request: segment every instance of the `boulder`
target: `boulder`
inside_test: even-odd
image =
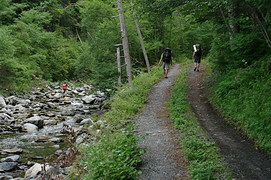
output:
[[[22,128],[22,131],[30,133],[33,133],[38,132],[38,126],[35,125],[30,123],[25,123]]]
[[[0,121],[7,121],[12,119],[12,117],[5,113],[0,113]]]
[[[51,125],[57,125],[58,123],[58,121],[56,120],[47,120],[45,121],[44,122],[45,127],[46,126]]]
[[[59,138],[52,138],[48,140],[51,142],[56,143],[63,142],[63,139]]]
[[[17,168],[18,163],[16,162],[4,162],[0,163],[0,172],[5,172],[13,170]]]
[[[42,171],[42,165],[38,163],[35,163],[32,167],[25,172],[25,178],[36,177],[34,176],[38,175],[38,173]]]
[[[89,85],[85,84],[83,87],[84,89],[90,91],[92,87]]]
[[[6,103],[4,98],[1,96],[0,97],[0,109],[6,107]]]
[[[29,118],[24,121],[24,123],[30,123],[35,125],[39,128],[43,128],[44,124],[44,120],[39,116],[34,116],[30,118]]]
[[[18,155],[13,155],[15,156],[11,156],[4,158],[3,157],[0,161],[3,162],[18,162],[20,160],[20,156]]]
[[[56,93],[56,95],[55,93],[53,97],[58,99],[63,97],[63,94],[61,93]]]
[[[12,149],[4,149],[3,148],[2,153],[7,154],[19,154],[23,153],[23,150],[18,148],[14,148]]]
[[[7,176],[9,175],[5,176],[6,175],[2,176],[0,174],[0,180],[13,180],[15,179],[11,176]],[[16,180],[17,180],[17,179],[16,178]]]
[[[67,109],[61,112],[62,117],[63,116],[74,116],[75,114],[75,112],[74,111],[70,109]]]
[[[84,142],[89,136],[88,134],[84,133],[82,134],[77,137],[75,142],[78,144],[80,144]]]
[[[105,96],[105,93],[100,91],[97,91],[96,94],[101,97]]]
[[[57,108],[57,104],[51,102],[47,102],[48,107],[52,109],[56,109]]]
[[[89,124],[87,123],[92,123],[92,120],[90,119],[83,119],[80,123],[80,125]]]
[[[86,96],[82,97],[82,101],[86,104],[93,104],[95,100],[96,99],[94,95],[88,95],[90,96]]]

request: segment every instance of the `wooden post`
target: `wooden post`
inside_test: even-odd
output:
[[[131,60],[129,52],[129,46],[127,34],[124,15],[123,9],[122,0],[118,0],[118,8],[120,23],[121,32],[122,42],[124,54],[125,61],[126,65],[126,69],[128,78],[128,82],[131,86],[132,84],[132,72]]]
[[[120,53],[120,49],[118,46],[117,51],[117,61],[118,75],[119,73],[118,80],[118,86],[121,86],[122,82],[121,81],[121,60]]]
[[[147,54],[144,44],[143,38],[142,36],[142,32],[141,34],[139,23],[137,18],[136,11],[134,9],[134,5],[132,0],[130,0],[130,2],[133,12],[134,20],[137,32],[140,42],[141,46],[145,61],[147,68],[149,74],[150,72],[150,65]]]

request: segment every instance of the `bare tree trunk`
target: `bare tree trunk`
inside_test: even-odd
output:
[[[117,51],[117,65],[119,77],[118,78],[118,86],[121,86],[122,82],[121,84],[121,60],[120,53],[120,49],[118,46]]]
[[[239,18],[238,20],[239,16],[239,4],[238,0],[231,0],[230,6],[228,10],[229,18],[229,26],[231,29],[231,30],[234,34],[239,32],[239,22],[238,24]]]
[[[132,7],[133,11],[134,20],[137,32],[140,42],[144,57],[148,72],[149,74],[150,72],[150,65],[147,54],[144,44],[143,37],[142,38],[142,33],[141,33],[139,24],[136,13],[134,9],[134,5],[132,1],[133,0],[130,0],[130,3]]]
[[[132,84],[132,72],[131,60],[129,50],[129,46],[127,34],[125,22],[124,13],[123,9],[122,0],[118,0],[118,7],[120,23],[121,32],[123,48],[125,61],[126,65],[126,69],[128,78],[128,82],[131,86]]]
[[[261,33],[262,33],[265,40],[269,48],[271,48],[271,41],[270,36],[267,29],[264,24],[262,21],[263,21],[265,21],[263,15],[260,11],[256,11],[258,10],[249,3],[247,2],[246,1],[245,6],[246,10],[249,16],[251,17],[255,24],[257,24],[260,29]],[[259,18],[259,13],[261,17],[262,15],[262,19],[263,19],[261,22],[260,16]]]
[[[223,18],[223,20],[227,28],[230,35],[231,37],[233,33],[231,28],[226,18],[225,13],[224,13],[222,8],[220,6],[219,10],[220,8],[220,12]]]
[[[83,44],[80,36],[76,27],[76,33],[79,40],[82,46],[82,44]]]

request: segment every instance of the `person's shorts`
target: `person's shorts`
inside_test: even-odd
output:
[[[163,62],[163,69],[169,69],[170,63]]]
[[[201,61],[201,56],[196,56],[194,57],[195,63],[200,63]]]

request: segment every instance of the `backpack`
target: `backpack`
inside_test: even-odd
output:
[[[170,50],[165,50],[165,52],[163,54],[163,59],[162,57],[163,62],[168,63],[170,63],[171,59],[171,54]]]
[[[195,55],[201,56],[202,54],[201,48],[199,44],[195,44],[197,45],[193,45],[193,50],[194,48]]]

